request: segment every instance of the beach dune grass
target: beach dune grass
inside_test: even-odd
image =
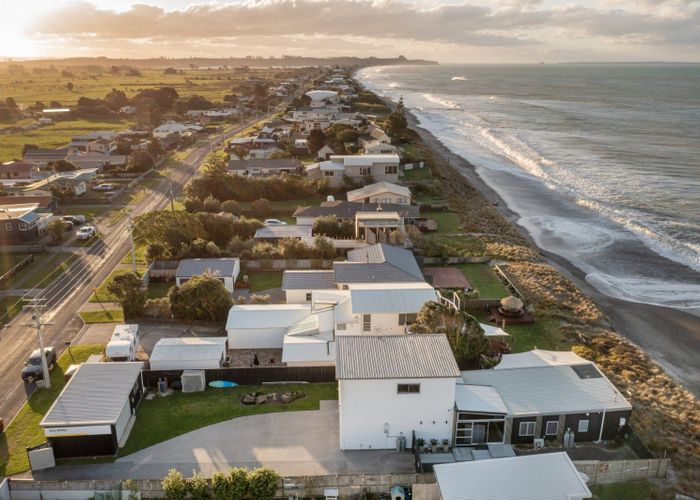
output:
[[[37,389],[0,436],[0,476],[8,476],[28,470],[29,466],[26,450],[27,447],[35,446],[45,442],[45,437],[39,423],[65,385],[64,374],[67,368],[72,364],[84,362],[91,354],[100,354],[103,349],[103,345],[79,345],[71,347],[72,357],[67,350],[62,354],[50,375],[51,383],[51,389]]]
[[[337,385],[333,382],[319,384],[294,384],[251,386],[240,386],[233,388],[208,388],[198,393],[184,393],[177,391],[167,397],[159,397],[142,401],[137,411],[135,424],[124,448],[119,451],[119,456],[124,456],[150,446],[203,427],[242,416],[276,412],[318,410],[320,400],[337,400]],[[269,393],[298,391],[306,394],[303,398],[288,404],[242,405],[239,400],[242,395],[252,391]]]

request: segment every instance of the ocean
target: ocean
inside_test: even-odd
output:
[[[421,126],[437,137],[445,146],[474,165],[479,176],[498,193],[540,247],[564,258],[585,273],[586,280],[604,295],[635,302],[665,306],[700,314],[700,65],[456,65],[375,67],[358,71],[357,78],[369,89],[397,101],[402,95],[407,108],[419,119]]]

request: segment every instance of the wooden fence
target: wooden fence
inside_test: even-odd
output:
[[[34,260],[34,255],[30,254],[0,277],[0,284],[3,284],[8,281],[13,277],[20,271],[27,266]]]
[[[287,382],[327,383],[335,382],[335,366],[315,366],[313,367],[262,367],[209,369],[205,370],[206,382],[221,380],[235,382],[241,385],[259,385],[264,383]],[[143,381],[146,386],[156,388],[159,379],[164,378],[171,382],[180,380],[182,370],[149,370],[143,372]]]
[[[575,461],[573,462],[577,469],[588,476],[590,485],[599,484],[604,484],[666,477],[670,461],[669,457],[661,459],[649,459],[606,461],[599,461],[595,460],[587,461]]]
[[[453,257],[422,257],[421,260],[424,265],[452,265],[456,264],[479,263],[486,263],[490,262],[491,258],[487,256],[455,256]]]
[[[333,265],[333,260],[311,259],[264,259],[262,260],[241,260],[241,269],[247,272],[262,271],[306,270],[315,269],[330,269]]]

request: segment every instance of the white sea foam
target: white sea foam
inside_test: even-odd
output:
[[[466,81],[467,79],[466,77],[462,76],[454,76],[450,79],[453,81]]]
[[[459,104],[449,99],[436,96],[430,93],[424,93],[423,96],[428,101],[432,103],[437,104],[445,108],[458,110],[460,108]]]

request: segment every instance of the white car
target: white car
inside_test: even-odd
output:
[[[94,187],[93,190],[98,191],[112,191],[115,189],[114,188],[113,184],[107,183],[103,183]]]
[[[90,239],[92,237],[96,234],[96,228],[93,226],[83,226],[78,230],[76,235],[77,239],[84,240]]]
[[[278,219],[267,219],[264,221],[264,225],[269,226],[276,226],[287,225],[287,223]]]

